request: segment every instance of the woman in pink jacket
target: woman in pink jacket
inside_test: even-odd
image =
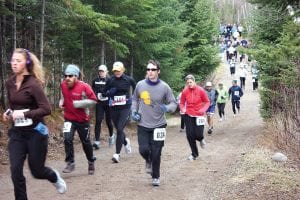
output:
[[[203,132],[204,132],[205,119],[204,115],[210,104],[210,102],[205,90],[196,84],[195,79],[193,75],[187,75],[185,79],[187,87],[182,91],[180,102],[180,110],[184,115],[184,121],[186,125],[186,135],[192,152],[188,159],[189,160],[196,160],[199,155],[197,146],[196,141],[200,141],[200,146],[204,149],[206,144],[204,138]]]

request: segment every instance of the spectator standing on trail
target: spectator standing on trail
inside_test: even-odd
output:
[[[133,95],[132,114],[132,119],[138,122],[137,132],[138,136],[139,152],[144,159],[146,164],[146,172],[151,173],[153,186],[160,186],[160,172],[161,154],[166,134],[166,128],[167,124],[165,114],[167,112],[175,112],[177,107],[176,100],[170,87],[163,80],[159,79],[160,69],[160,65],[158,61],[149,60],[147,66],[147,78],[138,82]]]
[[[237,80],[233,80],[232,82],[232,86],[230,87],[228,91],[229,97],[229,99],[231,95],[231,98],[232,108],[234,115],[235,118],[237,112],[236,111],[236,107],[238,111],[239,114],[240,110],[240,99],[243,95],[243,90],[242,92],[241,86],[240,88],[237,84]]]
[[[45,162],[47,154],[48,144],[48,129],[44,123],[44,117],[51,113],[51,108],[42,87],[44,83],[44,72],[39,60],[34,54],[25,49],[19,48],[14,50],[11,60],[11,67],[14,74],[8,78],[6,82],[7,95],[10,108],[3,115],[3,121],[12,120],[12,126],[8,131],[9,140],[8,144],[8,148],[10,164],[11,176],[14,187],[14,191],[15,199],[27,200],[26,181],[23,172],[24,163],[27,156],[28,159],[28,165],[32,175],[38,179],[46,179],[52,183],[53,183],[59,193],[63,193],[66,192],[66,184],[57,171],[45,166]]]
[[[75,168],[74,149],[73,142],[75,131],[77,131],[82,144],[83,149],[85,154],[88,161],[88,174],[93,176],[95,169],[94,162],[96,158],[93,155],[93,148],[90,139],[90,123],[89,125],[90,118],[89,111],[88,107],[92,107],[97,103],[97,99],[91,87],[86,83],[80,80],[81,73],[77,65],[69,64],[66,68],[64,74],[64,79],[61,84],[62,98],[59,103],[60,107],[63,111],[65,120],[63,129],[65,150],[66,156],[65,160],[67,163],[66,167],[63,170],[64,173],[71,173]]]
[[[192,152],[188,159],[189,160],[196,160],[199,155],[197,146],[196,141],[200,141],[200,146],[204,149],[206,144],[203,133],[204,131],[205,119],[204,115],[210,105],[209,99],[204,89],[196,84],[195,79],[193,75],[187,75],[185,78],[187,86],[182,92],[180,103],[180,110],[184,115],[185,122],[186,128],[186,136]]]
[[[93,90],[98,100],[96,106],[95,114],[96,118],[95,125],[95,140],[93,144],[94,149],[99,149],[100,145],[101,124],[105,113],[105,119],[106,123],[109,133],[109,138],[108,142],[109,146],[113,145],[115,141],[115,134],[113,134],[113,127],[111,118],[110,109],[108,103],[108,97],[104,95],[104,90],[108,77],[109,79],[108,72],[106,65],[100,65],[98,68],[98,77],[93,80],[92,85]]]
[[[125,153],[131,153],[131,146],[129,138],[127,138],[124,132],[124,129],[129,119],[132,102],[131,94],[130,89],[134,90],[136,85],[135,80],[131,77],[124,74],[125,68],[122,62],[117,61],[113,65],[113,75],[108,79],[104,90],[105,94],[109,97],[109,105],[113,123],[117,131],[116,145],[116,149],[115,154],[113,154],[112,160],[115,164],[120,162],[120,154],[123,143],[125,147]]]
[[[206,112],[207,117],[208,129],[208,134],[212,134],[213,130],[213,118],[215,111],[216,102],[218,97],[218,92],[213,87],[212,82],[206,82],[205,89],[207,95],[210,101],[210,105]]]
[[[221,121],[225,120],[225,106],[228,100],[229,95],[228,92],[227,87],[226,89],[224,85],[221,81],[220,83],[219,81],[217,90],[218,94],[217,101],[218,113],[220,118],[219,121]]]

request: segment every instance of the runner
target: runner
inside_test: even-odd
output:
[[[232,108],[234,115],[235,118],[236,114],[236,107],[238,110],[238,114],[240,111],[240,99],[243,95],[243,90],[242,92],[241,86],[240,88],[237,84],[237,80],[233,80],[232,82],[232,86],[230,87],[228,91],[229,95],[229,99],[231,95],[231,98]]]
[[[46,179],[53,183],[59,193],[66,193],[66,184],[57,171],[45,166],[45,162],[47,154],[48,144],[48,129],[44,124],[44,117],[51,113],[51,108],[42,87],[44,80],[44,71],[37,57],[32,53],[25,49],[19,49],[14,50],[11,60],[11,66],[13,73],[6,82],[6,86],[8,101],[10,108],[3,115],[3,120],[5,121],[12,120],[12,126],[8,131],[9,138],[8,147],[11,175],[11,178],[13,183],[15,199],[27,200],[26,180],[23,174],[23,169],[26,156],[28,159],[28,165],[32,175],[38,179]]]
[[[219,82],[217,90],[218,93],[217,104],[219,116],[220,117],[219,121],[222,121],[226,119],[225,116],[225,106],[228,100],[229,95],[228,92],[227,88],[225,88],[224,84],[221,82]]]
[[[204,131],[205,119],[204,115],[210,104],[208,97],[204,89],[197,85],[196,84],[195,79],[193,75],[187,75],[185,79],[187,86],[182,92],[180,103],[180,111],[185,114],[184,116],[186,127],[186,135],[192,152],[188,159],[189,160],[196,160],[199,155],[197,145],[196,140],[200,141],[200,146],[204,149],[206,144],[203,133]]]
[[[208,134],[212,134],[213,130],[213,118],[215,111],[216,102],[218,97],[218,93],[213,87],[212,82],[206,82],[205,88],[206,92],[207,95],[210,101],[210,105],[206,112],[208,125]]]
[[[71,64],[66,67],[64,75],[65,79],[61,84],[62,95],[62,99],[60,101],[60,107],[63,111],[65,120],[63,129],[65,150],[66,156],[65,160],[67,163],[66,167],[63,170],[64,173],[71,173],[75,169],[74,148],[73,143],[74,135],[75,131],[77,131],[82,144],[82,146],[88,161],[88,174],[90,175],[94,174],[95,169],[94,162],[96,158],[93,155],[93,148],[90,139],[90,126],[89,121],[90,119],[88,107],[93,106],[96,104],[97,99],[91,87],[86,83],[80,80],[80,69],[75,65]]]
[[[181,112],[180,115],[180,122],[181,120],[180,125],[180,132],[184,132],[185,131],[184,116]],[[180,101],[181,95],[183,93],[180,92],[176,98],[177,103],[178,107],[180,105]]]
[[[245,85],[246,77],[248,72],[247,71],[247,65],[244,61],[243,63],[240,63],[240,68],[239,72],[240,80],[240,87],[243,89],[245,89]]]
[[[141,155],[145,160],[146,164],[146,171],[152,175],[152,186],[160,186],[160,172],[161,154],[166,134],[166,127],[167,125],[165,115],[166,112],[175,112],[177,107],[176,100],[168,84],[159,79],[160,69],[160,65],[158,61],[149,60],[147,67],[147,78],[141,81],[139,81],[133,95],[132,115],[132,119],[138,122],[137,132],[138,136],[139,151]]]
[[[107,81],[104,91],[109,98],[109,105],[113,123],[117,131],[116,146],[116,151],[112,158],[114,163],[120,163],[120,154],[123,143],[125,146],[125,153],[131,153],[131,146],[129,138],[126,138],[124,131],[124,129],[129,119],[130,115],[130,109],[132,102],[130,91],[131,87],[133,91],[136,85],[135,80],[131,77],[124,74],[125,68],[122,62],[117,61],[113,65],[113,74]]]
[[[106,83],[107,79],[109,78],[107,69],[106,65],[100,65],[98,68],[98,77],[93,80],[92,85],[93,90],[98,99],[96,106],[95,117],[96,115],[95,130],[95,140],[93,144],[94,149],[99,149],[100,147],[100,143],[101,125],[102,121],[104,118],[104,113],[107,127],[109,131],[109,136],[110,136],[108,141],[109,147],[113,145],[115,141],[115,134],[113,134],[113,126],[112,124],[110,111],[108,103],[108,99],[109,98],[104,95],[104,90]]]

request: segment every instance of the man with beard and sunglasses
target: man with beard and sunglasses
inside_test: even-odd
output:
[[[139,152],[144,159],[146,164],[146,172],[151,174],[152,178],[152,186],[160,186],[160,172],[161,154],[166,134],[166,128],[167,124],[165,114],[167,112],[175,112],[177,105],[176,100],[169,85],[160,79],[159,80],[160,69],[160,65],[158,61],[150,60],[147,65],[147,74],[145,79],[138,82],[133,95],[132,110],[132,119],[138,123],[137,132],[138,136]]]
[[[88,174],[93,176],[95,169],[94,162],[96,158],[93,155],[93,150],[92,145],[90,139],[90,127],[89,120],[90,122],[89,110],[88,108],[93,106],[97,103],[97,99],[91,87],[86,83],[80,80],[80,69],[75,65],[71,64],[66,67],[64,75],[64,80],[61,84],[62,98],[60,101],[60,106],[63,110],[65,120],[63,129],[65,150],[66,156],[65,161],[67,162],[67,166],[63,170],[64,173],[71,173],[75,168],[74,149],[73,144],[73,140],[75,131],[77,131],[80,139],[82,143],[83,149],[86,155],[88,162]]]

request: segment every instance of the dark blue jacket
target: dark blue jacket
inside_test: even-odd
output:
[[[231,95],[231,100],[234,101],[238,101],[241,99],[239,98],[243,96],[243,92],[241,88],[242,87],[237,86],[233,86],[231,87],[230,87],[228,91],[229,95],[229,98]]]

